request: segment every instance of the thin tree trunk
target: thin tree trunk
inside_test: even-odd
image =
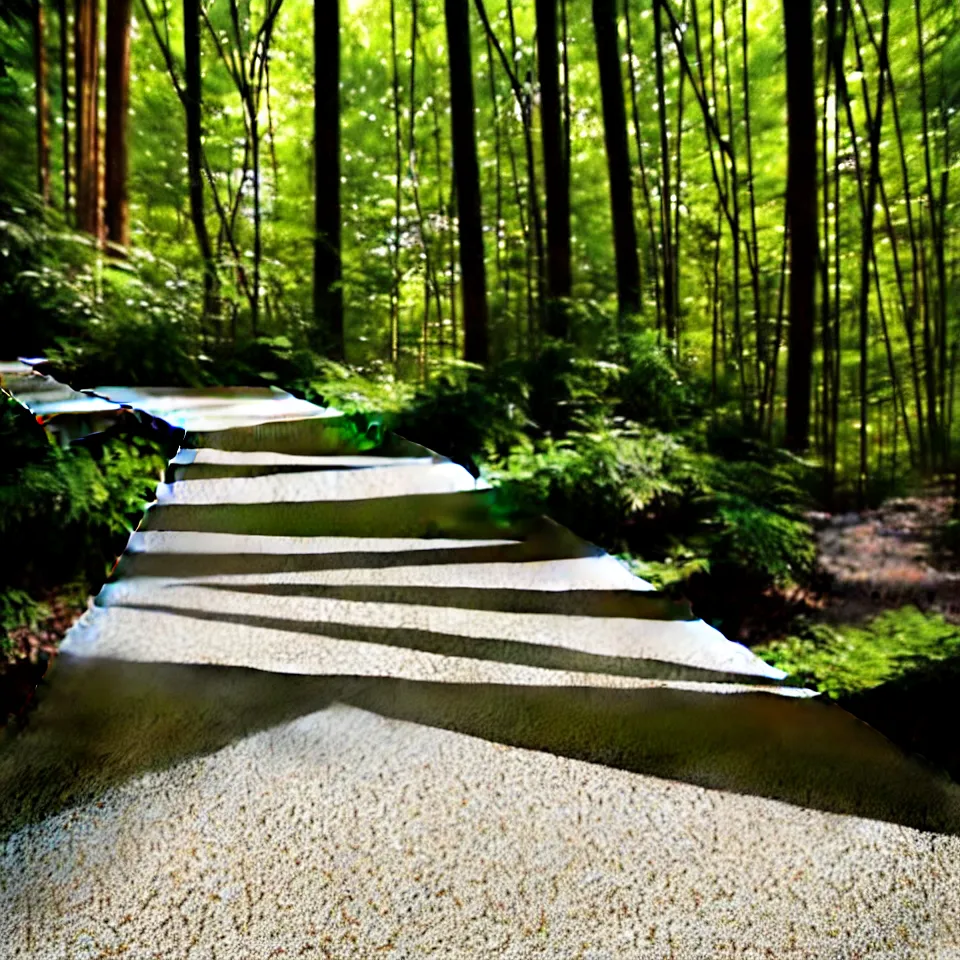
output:
[[[76,148],[75,152],[77,225],[79,229],[99,239],[100,231],[98,103],[99,50],[98,35],[98,0],[76,0],[75,25]]]
[[[430,293],[432,288],[436,310],[438,330],[438,341],[441,348],[443,343],[442,329],[443,317],[441,294],[436,269],[434,265],[426,218],[424,214],[420,190],[416,141],[416,70],[417,60],[419,5],[418,0],[411,0],[411,43],[410,90],[408,148],[412,187],[424,264],[424,302],[422,376],[425,382],[429,379],[429,327]]]
[[[741,241],[740,186],[738,169],[735,132],[736,128],[732,92],[732,73],[729,54],[730,42],[727,25],[727,0],[722,0],[720,20],[723,44],[724,80],[727,121],[727,151],[730,163],[730,195],[732,211],[729,218],[731,232],[734,281],[733,325],[733,347],[740,378],[741,394],[741,409],[744,422],[750,419],[752,411],[748,390],[747,367],[744,344],[741,301]]]
[[[468,0],[445,0],[451,99],[451,123],[454,166],[459,222],[461,289],[464,320],[464,357],[469,362],[484,364],[488,361],[488,316],[479,174],[475,133],[473,79],[473,65],[470,50],[469,9]]]
[[[533,79],[529,76],[526,88],[521,83],[514,67],[517,60],[517,42],[512,0],[507,0],[507,10],[513,57],[513,62],[508,58],[491,25],[483,0],[475,0],[475,5],[487,35],[497,53],[507,75],[521,116],[527,171],[527,198],[529,209],[529,221],[536,260],[537,311],[536,322],[532,308],[528,318],[528,346],[535,349],[535,330],[539,330],[546,300],[546,262],[543,239],[543,226],[538,193],[532,129],[532,106],[529,91]]]
[[[765,355],[765,318],[762,310],[758,235],[752,149],[752,128],[751,124],[747,0],[741,0],[743,114],[744,118],[745,150],[747,173],[747,189],[750,223],[750,233],[746,245],[750,272],[753,303],[755,338],[755,365],[758,388],[758,422],[762,424],[764,417],[764,392],[760,387],[764,373],[761,369]],[[816,178],[815,170],[812,175]]]
[[[662,42],[662,0],[653,0],[654,28],[654,43],[659,132],[660,136],[660,177],[659,190],[663,275],[662,284],[666,337],[672,344],[676,335],[676,300],[673,238],[672,233],[672,217],[670,205],[671,184],[668,133],[669,125],[666,106],[663,47]]]
[[[504,254],[507,250],[507,234],[504,229],[503,210],[501,120],[495,74],[493,67],[493,48],[488,34],[486,44],[490,93],[493,115],[496,187],[495,214],[496,227],[495,232],[496,242],[495,257],[497,284],[497,289],[503,292],[502,315],[510,317],[510,278],[509,261],[506,271],[503,265]]]
[[[828,101],[835,43],[837,0],[827,0],[823,102],[821,121],[822,230],[823,242],[820,258],[821,281],[822,385],[823,395],[821,437],[821,451],[825,461],[829,445],[829,417],[832,406],[831,302],[829,277],[830,261],[830,203],[828,157],[829,129]]]
[[[644,153],[638,101],[638,87],[634,62],[634,54],[632,28],[630,13],[630,0],[624,0],[624,15],[626,31],[626,47],[633,127],[638,159],[640,178],[641,192],[646,213],[649,238],[649,256],[653,263],[654,290],[656,315],[656,325],[658,332],[663,324],[661,284],[662,259],[659,248]]]
[[[568,187],[570,183],[571,155],[571,122],[570,73],[568,52],[569,48],[569,39],[567,13],[567,0],[560,0],[561,14],[562,48],[563,92],[563,129],[565,174]]]
[[[200,13],[199,0],[184,0],[184,105],[186,117],[186,144],[191,218],[204,266],[204,316],[210,318],[217,314],[216,304],[217,278],[212,248],[205,217],[204,186],[202,170],[202,118],[201,111],[202,99],[200,55]]]
[[[60,91],[61,100],[63,171],[64,200],[63,205],[64,216],[68,219],[71,205],[71,172],[69,118],[69,85],[68,62],[69,55],[68,42],[68,23],[67,0],[58,0],[59,48]]]
[[[722,230],[722,214],[718,199],[717,204],[717,223],[714,247],[712,278],[712,325],[711,348],[711,392],[714,403],[716,403],[718,394],[718,344],[720,312],[720,265]]]
[[[128,171],[127,124],[129,105],[131,0],[107,0],[106,37],[106,113],[105,156],[105,222],[107,242],[115,248],[126,249],[130,242],[127,176]]]
[[[681,332],[680,301],[680,251],[683,156],[682,151],[683,135],[685,74],[681,69],[678,81],[676,142],[675,186],[669,199],[673,206],[674,223],[672,233],[672,250],[671,259],[674,273],[672,283],[674,294],[674,307],[673,352],[678,355]],[[682,17],[686,15],[686,4],[684,0],[681,12]],[[668,328],[667,335],[669,341],[670,333]]]
[[[50,205],[50,156],[49,103],[47,91],[48,79],[47,59],[45,45],[45,19],[41,0],[33,0],[33,39],[37,151],[37,165],[38,191],[43,205]]]
[[[621,317],[640,312],[640,281],[624,98],[617,34],[616,9],[614,0],[593,0],[593,13],[601,91],[604,131],[611,199],[618,296],[618,312]]]
[[[923,31],[922,0],[913,0],[916,28],[920,90],[920,108],[924,162],[926,204],[930,226],[930,238],[938,279],[942,278],[943,252],[943,237],[937,223],[937,206],[933,183],[929,122],[925,45]],[[941,285],[937,313],[934,317],[933,332],[931,337],[929,318],[925,316],[925,339],[930,342],[926,347],[928,365],[928,412],[931,428],[930,443],[935,465],[941,463],[945,446],[942,428],[943,419],[937,410],[937,394],[945,360],[943,346],[946,322],[944,291]],[[929,285],[924,281],[925,299],[925,314],[930,310]],[[934,431],[934,422],[940,422],[941,430]]]
[[[557,25],[557,0],[536,0],[537,40],[541,112],[541,127],[546,196],[547,272],[547,305],[545,316],[547,332],[550,336],[562,339],[567,336],[567,314],[565,301],[570,295],[572,286],[570,226],[570,194],[564,145],[558,54]]]
[[[790,226],[790,291],[786,442],[789,448],[796,451],[806,451],[809,437],[814,319],[814,301],[817,265],[817,199],[816,124],[813,67],[814,61],[811,0],[783,0],[787,43],[788,172],[787,201]]]
[[[400,113],[400,89],[397,47],[396,0],[390,0],[389,11],[391,35],[392,87],[395,134],[394,140],[395,154],[395,184],[394,231],[392,257],[393,274],[390,301],[391,341],[391,359],[395,367],[399,362],[400,290],[401,283],[400,256],[402,198],[401,192],[402,180],[402,139]]]
[[[313,293],[317,341],[335,360],[345,357],[344,306],[342,283],[340,174],[340,113],[339,80],[340,71],[339,0],[326,0],[314,4],[314,28],[315,112],[314,116],[315,204],[315,231]]]
[[[865,503],[868,474],[868,333],[869,272],[874,248],[874,214],[879,176],[880,142],[886,84],[888,35],[889,31],[889,0],[884,0],[877,103],[870,126],[869,134],[870,162],[867,183],[866,200],[863,209],[859,303],[859,342],[860,360],[859,379],[860,401],[860,451],[858,481],[858,496],[861,506]]]

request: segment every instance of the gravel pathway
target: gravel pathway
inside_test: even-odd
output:
[[[960,957],[960,789],[924,770],[851,715],[787,684],[771,668],[632,576],[611,558],[545,519],[504,515],[495,496],[453,463],[395,437],[376,448],[341,418],[276,391],[101,391],[99,397],[147,412],[187,431],[182,450],[98,604],[71,631],[28,729],[0,746],[0,957],[630,957]],[[4,386],[28,405],[51,384],[11,365],[0,368]]]

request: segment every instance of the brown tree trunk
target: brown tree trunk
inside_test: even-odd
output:
[[[670,154],[668,140],[669,122],[666,107],[662,29],[662,9],[660,0],[653,0],[654,20],[654,47],[656,74],[658,121],[660,140],[660,176],[659,191],[663,273],[663,299],[667,339],[672,342],[676,335],[676,296],[674,284],[675,272],[673,253],[672,216],[670,205],[671,184],[670,179]]]
[[[813,67],[814,59],[811,0],[783,0],[787,45],[788,173],[787,194],[788,219],[790,224],[790,270],[786,442],[789,449],[804,451],[808,444],[810,421],[812,359],[814,332],[814,301],[817,266],[817,199],[816,122]]]
[[[66,0],[58,0],[59,44],[60,93],[61,97],[63,172],[64,198],[63,205],[64,214],[68,217],[71,204],[71,175],[69,121],[68,35],[68,17]]]
[[[445,7],[450,80],[453,163],[459,221],[461,284],[464,326],[464,358],[469,362],[484,364],[488,359],[487,302],[479,177],[474,118],[473,68],[470,49],[468,0],[445,0]]]
[[[38,192],[44,205],[48,205],[50,200],[50,156],[49,105],[47,91],[48,73],[45,47],[44,14],[41,0],[33,0],[33,27],[37,150]]]
[[[868,336],[869,330],[868,315],[870,267],[874,254],[874,216],[879,180],[880,138],[882,127],[887,65],[887,53],[889,18],[889,0],[884,0],[882,36],[879,54],[879,79],[876,109],[871,120],[869,109],[869,101],[865,98],[869,131],[870,165],[867,179],[867,191],[862,210],[861,264],[859,298],[859,344],[860,442],[859,446],[858,497],[861,506],[865,505],[866,487],[868,476],[868,368]]]
[[[546,198],[547,272],[547,297],[546,324],[549,335],[563,339],[568,331],[565,305],[559,301],[570,296],[572,284],[571,268],[570,197],[565,151],[560,89],[557,29],[557,0],[536,0],[538,67],[540,85],[541,125]]]
[[[76,174],[76,208],[78,228],[98,238],[100,233],[98,98],[99,55],[98,38],[98,0],[76,0],[75,19],[75,59],[76,147],[75,152]]]
[[[640,312],[640,283],[623,86],[618,45],[615,0],[593,0],[593,14],[601,92],[605,140],[610,186],[619,312],[621,316]]]
[[[106,37],[105,222],[107,243],[123,248],[129,246],[129,213],[127,184],[128,162],[127,137],[127,122],[129,103],[130,43],[131,0],[107,0]]]
[[[402,186],[403,174],[399,66],[397,48],[396,0],[390,0],[389,12],[391,35],[392,89],[395,135],[394,139],[395,155],[395,186],[394,231],[392,250],[392,263],[393,273],[390,298],[391,302],[391,359],[396,368],[399,361],[400,345],[400,322],[401,272],[400,259],[402,204]]]
[[[325,0],[314,3],[315,111],[314,145],[315,153],[315,233],[313,292],[317,344],[325,347],[329,356],[339,360],[345,356],[341,242],[340,157],[340,114],[339,83],[340,65],[339,0]]]
[[[644,153],[643,137],[640,120],[638,97],[639,90],[634,63],[634,51],[630,9],[630,0],[624,0],[623,8],[626,33],[626,51],[633,126],[640,180],[641,191],[646,215],[649,238],[649,251],[648,262],[652,262],[653,268],[656,322],[658,332],[663,322],[662,309],[661,282],[660,278],[662,258],[660,254]]]
[[[184,91],[183,100],[186,118],[186,138],[190,209],[191,217],[204,266],[204,315],[208,317],[216,315],[216,293],[217,283],[215,263],[205,217],[202,147],[201,105],[202,101],[200,57],[200,15],[199,0],[184,0]]]

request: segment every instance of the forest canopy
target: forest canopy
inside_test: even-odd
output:
[[[422,384],[453,364],[534,360],[559,340],[580,356],[626,363],[631,337],[655,334],[671,362],[703,385],[706,413],[735,416],[744,432],[812,453],[823,466],[827,489],[856,488],[862,500],[874,478],[951,467],[958,337],[957,109],[960,104],[960,9],[948,0],[748,0],[338,0],[182,0],[4,0],[0,47],[5,335],[14,351],[94,350],[107,341],[89,325],[108,325],[133,376],[161,378],[180,363],[179,379],[229,379],[230,358],[253,343],[322,356]],[[56,268],[41,257],[59,243]]]

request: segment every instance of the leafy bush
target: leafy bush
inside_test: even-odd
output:
[[[526,410],[526,390],[522,382],[507,375],[497,368],[487,371],[464,364],[448,364],[426,386],[417,392],[409,406],[391,418],[394,429],[405,438],[424,445],[462,464],[478,476],[480,463],[501,456],[514,445],[527,442],[525,431],[530,425]]]
[[[79,446],[63,450],[56,446],[34,420],[10,398],[4,397],[0,410],[0,537],[7,546],[0,554],[0,613],[4,629],[11,629],[11,622],[28,623],[42,613],[33,600],[45,589],[84,578],[90,585],[99,585],[120,551],[160,478],[166,462],[154,442],[137,437],[107,439],[96,451]]]
[[[942,616],[922,613],[911,605],[896,610],[886,611],[860,627],[807,623],[801,624],[795,634],[753,650],[772,665],[789,672],[796,681],[817,689],[834,698],[864,691],[900,677],[922,666],[960,656],[960,627],[946,622]]]
[[[667,514],[673,514],[702,489],[703,477],[698,459],[677,437],[631,423],[603,418],[580,424],[561,439],[548,438],[514,446],[506,457],[491,462],[484,475],[503,488],[506,496],[531,508],[541,508],[588,539],[594,539],[610,549],[627,549],[638,540],[638,528],[655,525]]]
[[[634,335],[628,342],[626,356],[619,383],[619,399],[618,412],[627,418],[668,430],[686,424],[704,408],[703,398],[697,398],[690,369],[679,370],[656,333],[649,331]]]

